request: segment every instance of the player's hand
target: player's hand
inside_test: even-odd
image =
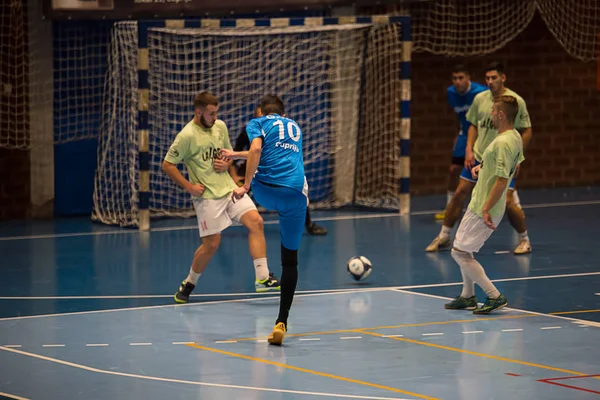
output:
[[[214,169],[218,172],[224,172],[228,170],[229,168],[229,164],[227,160],[223,159],[214,159],[214,166],[213,164]]]
[[[477,165],[471,169],[471,174],[473,178],[473,179],[477,179],[478,177],[479,172],[481,167],[481,165]]]
[[[242,198],[249,190],[245,185],[242,186],[237,188],[233,191],[232,195],[232,199],[234,202]]]
[[[187,190],[192,196],[197,197],[201,197],[205,190],[205,186],[201,184],[192,184]]]
[[[219,155],[221,156],[219,157],[225,158],[231,160],[236,160],[241,159],[239,158],[237,152],[234,151],[230,149],[221,149]]]
[[[470,169],[474,166],[475,162],[475,159],[473,151],[471,149],[467,149],[466,151],[465,158],[465,162],[464,164],[465,168]]]
[[[490,229],[495,230],[496,230],[496,227],[490,215],[488,210],[483,210],[482,214],[484,222]]]

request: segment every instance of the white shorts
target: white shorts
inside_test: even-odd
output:
[[[485,224],[483,219],[467,209],[462,219],[454,240],[453,247],[459,250],[470,253],[477,253],[494,231]],[[497,227],[502,219],[503,215],[496,217],[492,217],[493,222]]]
[[[256,206],[249,196],[245,195],[234,203],[231,198],[231,194],[219,199],[211,199],[193,198],[193,202],[197,217],[200,235],[200,237],[203,237],[220,233],[235,222],[239,223],[242,216],[247,212],[252,210],[256,210]]]

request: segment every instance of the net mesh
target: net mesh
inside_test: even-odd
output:
[[[54,96],[55,144],[62,144],[76,141],[94,139],[98,139],[101,123],[103,93],[104,89],[111,24],[103,22],[91,24],[79,21],[67,22],[59,23],[54,30],[53,46],[55,55],[54,72],[54,82],[55,92]]]
[[[396,87],[402,49],[397,25],[375,27],[360,25],[327,27],[306,27],[227,29],[150,29],[148,33],[148,73],[150,90],[148,100],[149,128],[151,215],[184,216],[194,214],[189,194],[172,182],[161,170],[161,163],[176,134],[193,116],[193,95],[206,89],[218,96],[220,103],[219,115],[228,125],[232,143],[249,121],[263,94],[271,93],[281,94],[286,105],[286,114],[298,122],[304,132],[303,151],[313,207],[329,207],[352,203],[394,208],[399,206],[396,174],[393,162],[397,148],[399,111]],[[95,215],[101,220],[122,225],[137,224],[135,213],[137,164],[135,160],[137,149],[134,114],[137,106],[136,79],[137,58],[131,55],[137,44],[133,23],[115,25],[107,91],[105,121],[101,138],[100,167],[96,182]],[[389,168],[373,169],[374,159],[384,154]],[[357,162],[372,165],[357,169]],[[186,177],[185,167],[179,167]]]
[[[428,2],[418,2],[394,7],[394,13],[412,15],[412,25],[413,51],[421,51],[450,56],[469,56],[489,54],[503,47],[525,29],[532,19],[536,11],[539,11],[548,28],[569,54],[574,57],[586,61],[598,59],[599,55],[598,44],[598,34],[600,30],[600,5],[597,0],[520,0],[516,1],[498,0],[437,0]]]
[[[108,224],[137,225],[138,194],[138,137],[137,132],[138,86],[137,63],[138,47],[137,22],[121,22],[113,29],[103,106],[102,121],[98,146],[98,164],[96,172],[94,189],[92,219]]]
[[[31,144],[29,130],[28,102],[29,98],[28,69],[28,51],[27,20],[25,8],[21,0],[11,0],[2,2],[0,18],[1,19],[0,38],[0,147],[10,149],[29,149]]]

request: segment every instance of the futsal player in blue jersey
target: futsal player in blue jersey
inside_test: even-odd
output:
[[[251,120],[246,127],[246,132],[250,141],[250,150],[243,152],[223,151],[222,156],[231,159],[247,159],[244,185],[234,190],[233,195],[234,200],[241,199],[251,189],[258,203],[264,207],[278,212],[280,228],[282,272],[280,281],[281,293],[279,314],[274,329],[268,339],[269,344],[281,345],[287,331],[288,316],[293,300],[298,278],[298,249],[303,232],[306,214],[308,186],[305,176],[302,148],[302,131],[295,121],[285,117],[283,101],[273,94],[262,97],[261,106],[264,116]]]
[[[454,144],[448,178],[447,195],[447,204],[449,203],[458,184],[459,177],[464,167],[466,147],[470,123],[466,120],[466,115],[476,95],[481,92],[488,90],[487,86],[474,82],[470,81],[470,72],[463,64],[457,64],[452,71],[452,84],[447,89],[447,101],[449,105],[456,114],[460,125],[460,129]],[[445,216],[445,212],[443,211],[435,215],[435,220],[443,220]]]

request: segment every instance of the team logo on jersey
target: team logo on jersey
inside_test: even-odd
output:
[[[202,156],[203,161],[207,161],[217,159],[219,158],[219,153],[221,150],[221,148],[215,148],[211,146],[208,150],[203,153]]]
[[[467,112],[469,110],[470,106],[468,105],[465,105],[461,106],[455,106],[454,109],[455,113],[459,114],[463,112]]]
[[[299,152],[299,149],[297,145],[293,144],[280,142],[279,141],[275,143],[275,147],[279,147],[285,149],[290,149],[295,152]]]
[[[480,128],[491,129],[495,129],[495,126],[494,126],[490,117],[487,117],[478,123]]]
[[[169,150],[168,154],[172,157],[177,158],[179,157],[179,153],[177,149],[175,147],[171,147]]]

